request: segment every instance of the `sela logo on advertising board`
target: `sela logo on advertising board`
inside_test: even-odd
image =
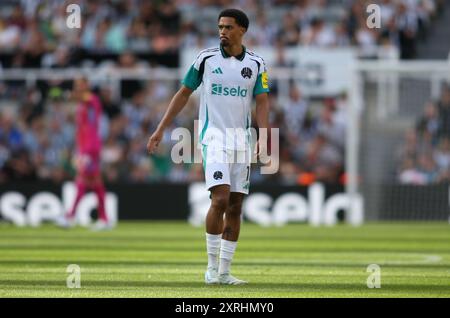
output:
[[[247,95],[248,89],[244,89],[239,86],[235,87],[225,87],[224,88],[222,84],[218,84],[214,83],[212,85],[212,92],[211,90],[212,95],[227,96],[235,96],[246,97]]]
[[[68,182],[63,184],[62,189],[62,199],[52,192],[44,191],[36,193],[29,198],[28,203],[26,197],[22,193],[15,191],[10,191],[3,193],[0,197],[0,216],[18,226],[38,226],[44,221],[54,222],[60,216],[70,209],[75,199],[76,193],[76,188],[74,182]],[[83,197],[77,209],[76,215],[78,224],[82,226],[87,226],[92,223],[91,213],[97,206],[97,199],[94,193],[89,193]],[[108,192],[105,198],[106,211],[109,219],[113,224],[117,224],[118,214],[118,197],[115,193]]]
[[[346,211],[346,221],[353,225],[358,225],[362,223],[363,219],[363,198],[359,195],[351,200],[349,195],[345,193],[338,193],[326,198],[324,185],[317,183],[312,185],[308,189],[308,199],[296,192],[288,192],[281,195],[275,199],[270,194],[264,193],[252,193],[244,199],[243,208],[243,215],[250,221],[263,226],[269,226],[274,225],[281,226],[290,222],[308,222],[312,225],[333,225],[337,223],[337,213],[341,210]],[[190,208],[189,222],[195,226],[202,226],[210,205],[209,193],[203,183],[195,183],[190,185],[188,192],[188,197]]]

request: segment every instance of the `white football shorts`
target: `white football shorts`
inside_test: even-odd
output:
[[[250,162],[251,164],[250,150],[234,150],[224,149],[206,145],[202,145],[202,150],[203,166],[205,174],[205,179],[208,190],[215,186],[225,184],[230,185],[230,192],[237,192],[247,194],[249,193],[250,177]]]

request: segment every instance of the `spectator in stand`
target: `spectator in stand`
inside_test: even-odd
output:
[[[406,160],[411,158],[415,160],[417,155],[418,145],[418,141],[417,134],[415,130],[411,129],[412,130],[408,130],[405,134],[404,141],[402,145],[399,149],[396,155],[397,159],[397,161],[403,164]]]
[[[35,181],[37,178],[35,169],[31,161],[28,151],[22,148],[16,150],[12,152],[8,160],[4,164],[1,174],[4,182],[19,181]]]
[[[442,137],[439,142],[437,149],[434,151],[433,156],[438,168],[439,172],[439,182],[450,182],[450,138],[446,137]]]
[[[5,141],[10,149],[13,151],[21,150],[23,146],[23,133],[15,121],[15,114],[11,111],[3,111],[0,115],[0,139]]]
[[[289,99],[284,108],[286,127],[290,135],[299,138],[301,137],[301,132],[305,118],[306,118],[309,107],[308,102],[303,97],[300,89],[295,84],[291,84],[290,90]]]
[[[274,39],[276,34],[276,29],[273,25],[268,22],[266,13],[263,10],[256,15],[256,21],[248,31],[248,41],[255,46],[270,46],[274,43]],[[298,28],[293,27],[296,29]],[[298,31],[293,31],[296,32]]]
[[[398,30],[399,35],[400,53],[401,59],[412,59],[416,57],[417,53],[417,37],[419,25],[418,17],[416,12],[412,9],[407,7],[406,3],[400,2],[397,8],[397,20],[396,22]]]
[[[441,95],[440,98],[438,102],[438,109],[440,121],[440,126],[439,135],[449,137],[450,135],[450,85],[446,84],[444,84],[441,91]]]
[[[324,21],[320,18],[314,18],[311,22],[310,27],[304,31],[302,38],[302,43],[307,46],[326,47],[330,47],[336,45],[336,35],[333,29],[326,25]]]
[[[288,47],[300,45],[301,35],[301,30],[298,24],[298,22],[291,13],[287,13],[284,17],[282,22],[282,26],[278,32],[277,37],[285,47],[286,46]]]
[[[138,62],[135,55],[131,51],[126,51],[120,55],[118,63],[115,67],[118,71],[125,70],[133,72],[137,72],[144,71],[144,66]],[[133,79],[125,79],[121,81],[121,96],[125,99],[131,98],[135,93],[143,88],[143,84],[139,80]]]
[[[405,136],[405,140],[397,155],[398,177],[398,181],[404,184],[419,184],[423,185],[450,181],[450,90],[448,84],[443,84],[441,94],[436,106],[435,102],[430,101],[425,104],[424,112],[417,122],[415,130],[410,130]]]
[[[345,126],[334,120],[335,105],[335,101],[331,99],[325,101],[325,106],[322,110],[321,115],[318,121],[317,130],[317,134],[309,146],[307,154],[308,163],[316,176],[317,180],[324,182],[331,183],[337,182],[343,170],[345,145]]]
[[[151,50],[151,45],[149,35],[149,31],[141,17],[135,17],[132,21],[127,31],[128,49],[137,52],[143,52]]]
[[[7,19],[0,17],[0,49],[8,51],[15,51],[19,47],[20,41],[20,37],[21,29],[17,26]]]
[[[101,86],[99,93],[99,97],[103,106],[103,111],[107,116],[110,120],[112,120],[121,114],[122,110],[119,104],[115,101],[111,88],[107,86],[103,86],[102,88]]]
[[[148,119],[150,110],[147,106],[145,102],[145,90],[140,90],[135,93],[131,101],[126,103],[123,107],[125,117],[126,117],[128,122],[126,132],[128,138],[132,139],[139,135],[141,131],[142,124],[147,117]]]
[[[432,139],[432,143],[435,144],[437,140],[438,134],[440,127],[440,123],[438,111],[436,106],[431,100],[425,106],[423,115],[417,122],[416,128],[419,134],[422,135],[426,133],[430,134]]]

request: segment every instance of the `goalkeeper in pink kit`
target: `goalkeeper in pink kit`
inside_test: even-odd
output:
[[[100,165],[101,139],[99,132],[100,121],[102,110],[102,106],[98,97],[90,91],[88,80],[83,77],[74,81],[74,95],[79,101],[76,112],[76,148],[75,159],[77,172],[76,181],[76,185],[77,191],[74,203],[70,211],[59,220],[58,224],[63,227],[72,227],[75,223],[75,216],[77,207],[84,194],[88,191],[94,191],[98,199],[98,220],[93,229],[98,230],[104,230],[111,229],[112,226],[108,219],[105,209],[105,193],[106,193],[101,174]]]

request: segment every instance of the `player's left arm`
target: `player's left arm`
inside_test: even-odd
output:
[[[258,155],[267,153],[266,151],[269,133],[269,99],[267,93],[262,93],[255,96],[256,104],[256,120],[258,128],[260,129],[259,134],[259,138],[257,143],[257,147],[256,151]],[[267,133],[261,134],[261,129],[265,129]]]
[[[255,85],[253,92],[256,102],[256,120],[258,128],[260,129],[259,134],[259,139],[257,143],[256,151],[258,155],[262,153],[266,154],[267,143],[269,134],[269,110],[270,112],[268,95],[269,91],[268,78],[267,71],[263,60],[262,66],[259,70]],[[267,133],[261,134],[261,129],[265,129]]]
[[[255,96],[256,104],[256,118],[257,124],[259,128],[269,128],[269,101],[268,94],[266,93],[262,93]]]

